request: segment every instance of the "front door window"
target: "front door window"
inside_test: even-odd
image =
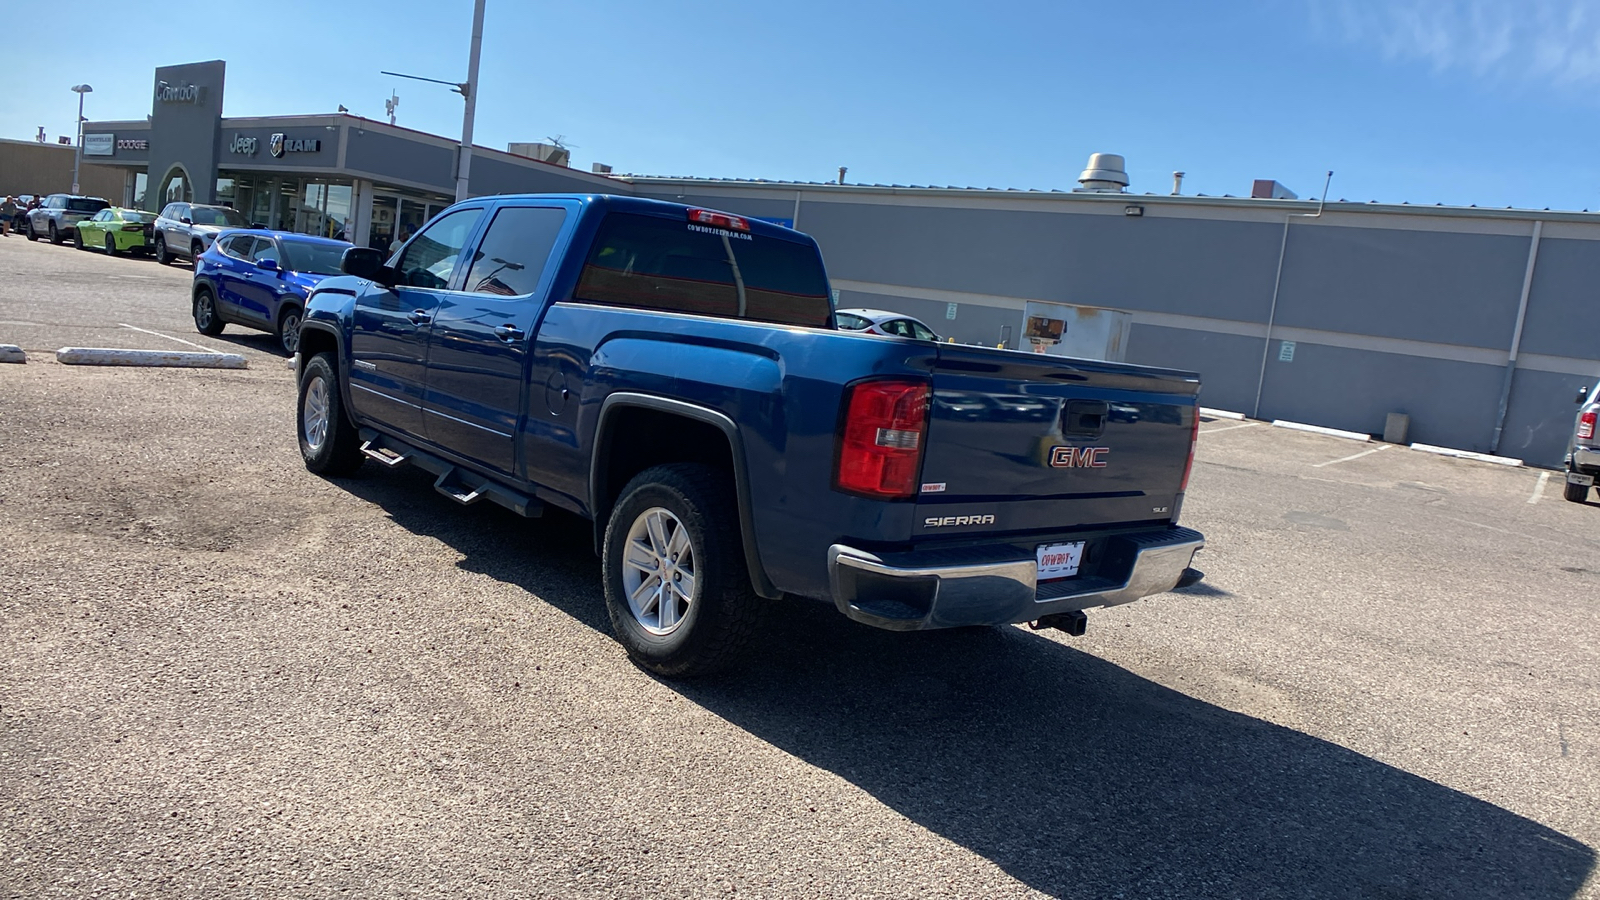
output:
[[[468,208],[455,211],[436,221],[408,246],[395,267],[399,275],[399,285],[438,290],[448,289],[455,267],[468,238],[482,213],[479,208]]]

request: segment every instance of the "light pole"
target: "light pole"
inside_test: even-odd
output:
[[[77,122],[77,138],[73,177],[71,191],[74,195],[79,193],[79,171],[81,163],[83,138],[83,113],[84,95],[94,90],[89,84],[77,84],[70,89],[79,95],[79,100]]]
[[[476,100],[476,85],[479,73],[479,65],[486,0],[475,0],[470,48],[468,76],[466,82],[456,83],[418,76],[386,71],[379,73],[450,86],[464,97],[465,106],[456,183],[456,202],[467,199],[469,182]]]

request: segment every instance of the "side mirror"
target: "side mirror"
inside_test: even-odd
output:
[[[1584,404],[1587,400],[1590,392],[1589,388],[1584,387],[1580,387],[1577,393],[1576,402],[1578,404]]]
[[[193,223],[191,217],[182,217],[180,221],[185,225],[192,225]]]
[[[259,259],[255,261],[255,267],[261,270],[273,272],[280,272],[280,266],[277,260],[269,257]]]
[[[345,250],[341,258],[341,271],[347,274],[379,283],[389,287],[396,283],[395,271],[384,265],[384,255],[376,249],[364,247],[352,247]]]
[[[267,230],[268,226],[264,223],[259,222],[255,222],[250,225],[251,229]]]

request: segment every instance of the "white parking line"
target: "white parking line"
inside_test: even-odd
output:
[[[1530,504],[1535,504],[1539,502],[1545,487],[1550,478],[1551,473],[1547,471],[1541,473],[1530,497],[1526,502]]]
[[[1206,430],[1201,430],[1199,433],[1203,435],[1207,435],[1244,428],[1253,427],[1262,423],[1254,422],[1247,423]]]
[[[1373,454],[1388,449],[1388,445],[1383,445],[1348,456],[1318,464],[1313,465],[1314,469],[1353,460]]]
[[[124,323],[118,323],[119,326],[144,333],[169,339],[201,350],[207,352],[215,353],[220,352],[212,348],[190,341],[155,331],[138,327]]]

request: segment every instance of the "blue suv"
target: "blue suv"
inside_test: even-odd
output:
[[[307,295],[324,277],[340,274],[341,257],[351,243],[288,232],[257,230],[223,231],[195,261],[191,308],[198,332],[217,336],[228,323],[274,333],[283,352],[292,355],[298,350],[301,323]]]

